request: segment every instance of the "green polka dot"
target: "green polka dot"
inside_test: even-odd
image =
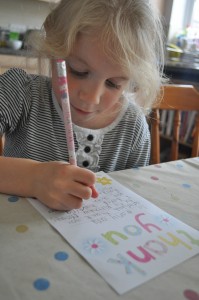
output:
[[[136,183],[131,184],[133,185],[133,187],[139,188],[140,186],[140,184]]]
[[[28,226],[24,225],[19,225],[16,227],[16,231],[20,233],[23,233],[27,231],[28,230]]]

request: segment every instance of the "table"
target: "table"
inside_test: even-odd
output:
[[[25,198],[0,194],[0,299],[5,300],[39,300],[72,299],[77,300],[88,299],[97,300],[106,299],[139,300],[144,299],[151,300],[158,299],[165,300],[172,299],[179,300],[184,299],[199,300],[199,256],[194,257],[123,295],[119,296],[90,266],[48,223],[31,205]],[[199,229],[199,158],[190,158],[192,159],[181,160],[143,167],[110,173],[113,178],[135,192],[194,228]]]

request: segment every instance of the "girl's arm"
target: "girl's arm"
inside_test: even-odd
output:
[[[40,162],[28,159],[0,157],[0,193],[11,194],[26,197],[34,197],[38,199],[46,205],[51,208],[59,210],[67,210],[81,207],[83,199],[89,199],[92,195],[95,199],[98,195],[96,191],[93,192],[91,188],[89,187],[95,185],[95,174],[88,170],[62,162]]]

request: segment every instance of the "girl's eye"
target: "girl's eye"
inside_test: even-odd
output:
[[[77,77],[82,78],[86,77],[88,74],[87,70],[86,72],[81,72],[76,70],[69,66],[69,70],[71,74]]]
[[[120,89],[120,85],[116,84],[110,80],[106,80],[106,85],[111,88]]]

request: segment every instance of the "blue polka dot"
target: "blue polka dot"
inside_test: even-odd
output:
[[[55,253],[54,257],[56,257],[54,258],[60,261],[64,261],[68,259],[69,255],[65,252],[60,251],[60,252]]]
[[[136,171],[140,170],[140,168],[136,166],[132,168],[132,169]]]
[[[191,185],[187,183],[185,183],[181,185],[183,186],[183,187],[187,189],[191,188]]]
[[[176,167],[180,169],[183,168],[183,164],[179,163],[178,164],[177,162]]]
[[[48,280],[44,278],[39,278],[35,280],[33,284],[35,289],[39,291],[43,291],[48,289],[50,285],[50,284],[49,280]]]
[[[8,201],[14,203],[12,202],[16,202],[20,199],[19,198],[18,196],[10,196],[9,198],[8,196]]]

